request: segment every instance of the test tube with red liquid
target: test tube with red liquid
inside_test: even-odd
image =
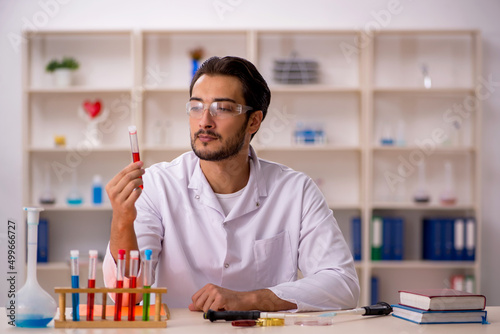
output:
[[[97,257],[98,253],[97,250],[89,250],[89,260],[88,283],[88,288],[95,288],[96,267]],[[87,296],[87,321],[93,321],[94,303],[94,293],[88,293]]]
[[[136,250],[131,250],[130,253],[129,277],[129,288],[137,288],[137,278],[139,263],[139,252]],[[128,321],[135,321],[135,314],[136,294],[132,292],[129,296],[128,315]]]
[[[120,249],[118,252],[117,268],[116,281],[116,288],[123,288],[123,285],[125,273],[125,255],[126,251],[124,249]],[[122,297],[123,297],[122,293],[116,293],[115,299],[115,310],[114,321],[121,321],[122,301]]]
[[[128,127],[130,140],[133,162],[141,161],[140,160],[139,148],[137,134],[137,130],[136,126],[132,125]],[[143,185],[141,185],[140,188],[143,189]]]

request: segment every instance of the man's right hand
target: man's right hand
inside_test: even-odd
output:
[[[137,213],[135,206],[135,202],[139,197],[142,191],[140,187],[144,183],[141,177],[145,172],[142,161],[138,161],[130,164],[122,170],[110,180],[106,186],[106,191],[109,197],[113,210],[113,220],[117,219],[121,222],[133,223],[136,217]]]
[[[113,211],[113,216],[111,224],[110,243],[110,250],[116,262],[119,248],[128,251],[138,249],[137,241],[134,229],[134,222],[137,215],[137,211],[134,204],[142,193],[140,186],[144,183],[141,177],[145,172],[143,168],[143,162],[139,161],[130,164],[117,174],[106,186],[106,191],[109,197]]]

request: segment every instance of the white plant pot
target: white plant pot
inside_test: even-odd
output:
[[[58,69],[54,71],[54,85],[58,87],[67,87],[72,85],[73,77],[73,71],[69,69]]]

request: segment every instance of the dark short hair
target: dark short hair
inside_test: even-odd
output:
[[[193,87],[197,80],[203,75],[223,75],[237,77],[241,82],[243,90],[243,96],[245,100],[245,104],[253,108],[253,111],[247,113],[247,120],[252,112],[262,110],[264,120],[270,103],[271,95],[269,88],[265,80],[254,65],[247,60],[239,57],[229,56],[225,57],[212,57],[208,59],[202,64],[193,77],[190,86],[189,96],[192,96]]]

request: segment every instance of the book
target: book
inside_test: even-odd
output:
[[[475,221],[473,218],[469,218],[466,220],[465,227],[465,253],[464,260],[469,261],[474,261],[475,259],[475,251],[476,247],[475,238]]]
[[[408,306],[423,310],[482,310],[486,307],[486,299],[484,295],[475,294],[467,292],[451,289],[417,289],[413,290],[400,290],[399,293],[401,305]]]
[[[424,260],[443,261],[475,261],[475,220],[472,218],[459,218],[443,217],[433,218],[423,218],[423,249],[422,257]]]
[[[392,316],[419,324],[438,324],[461,323],[476,323],[487,324],[487,311],[483,310],[464,310],[442,311],[427,311],[401,305],[391,305],[393,309]]]
[[[465,258],[465,223],[464,219],[460,218],[456,218],[454,222],[454,240],[453,255],[453,259],[458,261],[466,259]]]
[[[441,236],[442,232],[442,226],[440,218],[425,218],[423,222],[423,259],[428,260],[443,260],[443,249],[442,242],[443,240]]]
[[[472,292],[465,289],[465,275],[458,274],[456,275],[452,275],[450,278],[450,287],[453,289],[461,291],[465,291]]]
[[[392,231],[393,229],[391,244],[391,260],[403,260],[404,250],[404,222],[403,218],[397,217],[393,218],[392,225]]]
[[[383,217],[382,242],[382,260],[403,260],[404,246],[404,222],[403,218],[397,217]]]
[[[37,262],[40,263],[47,263],[48,261],[48,243],[49,245],[48,237],[49,239],[48,221],[45,219],[39,219],[38,229],[37,244]]]
[[[441,260],[445,260],[448,261],[453,260],[454,248],[454,219],[447,218],[443,218],[440,222],[442,225],[442,231],[441,235],[442,241],[441,240],[442,250],[442,256]]]
[[[359,217],[353,217],[351,223],[351,232],[352,248],[352,252],[354,260],[357,261],[361,260],[362,249],[361,242],[361,218]]]
[[[392,260],[392,241],[393,237],[392,222],[393,222],[392,218],[388,217],[382,217],[382,249],[381,260]]]
[[[379,281],[378,277],[372,276],[371,279],[371,284],[370,288],[371,292],[370,298],[371,302],[371,305],[373,305],[379,302]]]
[[[382,260],[383,228],[383,221],[381,217],[374,216],[372,219],[372,224],[371,247],[371,258],[373,261]]]

